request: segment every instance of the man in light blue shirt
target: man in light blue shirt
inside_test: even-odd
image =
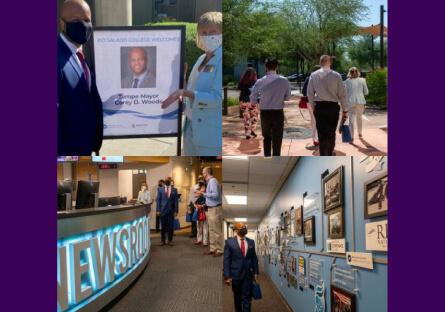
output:
[[[259,103],[263,141],[264,155],[267,157],[272,155],[280,157],[284,126],[284,101],[290,100],[291,92],[290,84],[287,79],[277,74],[278,61],[274,58],[268,58],[265,63],[266,69],[266,75],[257,81],[253,87],[253,88],[250,98],[251,103],[255,104]]]
[[[221,189],[219,183],[215,177],[213,177],[213,169],[210,167],[203,168],[202,174],[205,179],[207,183],[206,189],[205,193],[202,193],[206,200],[206,205],[208,208],[206,215],[209,226],[209,242],[210,250],[205,254],[212,255],[215,257],[221,256],[223,253],[223,243],[222,222]]]

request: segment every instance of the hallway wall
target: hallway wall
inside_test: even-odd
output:
[[[382,171],[366,172],[366,166],[370,166],[368,159],[360,163],[361,157],[302,157],[272,203],[265,217],[258,228],[263,231],[267,226],[278,226],[281,213],[293,206],[298,207],[303,204],[303,193],[307,191],[308,195],[321,192],[321,174],[327,169],[332,172],[340,166],[344,165],[345,208],[345,228],[346,250],[350,251],[365,252],[365,223],[385,220],[385,217],[364,220],[364,183],[387,170],[387,159],[383,158]],[[387,312],[387,264],[381,263],[374,263],[374,270],[369,270],[358,268],[358,280],[357,311],[364,312]],[[323,262],[323,278],[325,282],[327,311],[331,311],[330,302],[330,272],[332,265],[333,257],[325,252],[325,243],[327,238],[327,215],[322,212],[322,206],[316,214],[316,245],[310,246],[304,244],[303,236],[299,236],[288,246],[295,249],[322,252],[323,255],[309,254],[305,252],[291,252],[294,257],[303,256],[306,260],[306,274],[309,274],[308,258],[320,260]],[[298,288],[289,287],[286,278],[279,276],[279,265],[269,264],[267,256],[259,256],[260,260],[264,263],[265,271],[271,278],[292,309],[299,312],[314,311],[314,290],[307,288],[302,291]],[[373,251],[373,256],[385,262],[387,253]],[[336,264],[343,266],[348,266],[345,259],[336,258]],[[353,223],[356,227],[353,234]],[[355,248],[352,247],[355,241]]]

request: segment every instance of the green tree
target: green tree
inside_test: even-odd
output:
[[[188,66],[187,77],[190,72],[194,64],[200,55],[204,53],[203,51],[199,49],[196,45],[197,27],[196,23],[179,22],[171,21],[161,21],[163,22],[150,23],[146,25],[151,25],[155,26],[159,25],[172,26],[184,25],[186,28],[185,56],[185,61]]]

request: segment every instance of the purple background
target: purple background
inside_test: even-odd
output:
[[[56,104],[57,100],[56,77],[56,45],[57,27],[56,20],[57,10],[56,1],[9,1],[2,3],[1,34],[1,75],[2,79],[0,120],[1,130],[0,135],[2,172],[1,173],[1,245],[0,258],[1,276],[0,311],[56,311],[56,272],[56,168]]]
[[[2,147],[2,224],[1,228],[2,248],[0,263],[2,270],[2,297],[0,305],[2,311],[56,311],[56,305],[56,109],[56,1],[10,1],[3,4],[1,61],[2,77],[1,143]],[[406,3],[392,0],[389,4],[389,56],[390,72],[389,123],[390,233],[389,272],[389,311],[435,311],[442,305],[444,269],[443,253],[444,240],[442,235],[445,221],[444,215],[445,175],[442,154],[445,128],[444,99],[445,83],[444,64],[443,10],[428,5],[428,1]]]

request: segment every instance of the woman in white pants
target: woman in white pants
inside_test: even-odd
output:
[[[350,123],[350,128],[352,139],[354,138],[354,131],[356,127],[358,131],[360,139],[362,136],[362,118],[364,111],[366,102],[365,97],[369,93],[367,85],[365,79],[360,77],[360,71],[355,67],[349,68],[348,78],[345,82],[347,94],[348,101],[350,105],[349,113]]]
[[[194,244],[199,245],[208,246],[209,242],[209,226],[206,215],[205,214],[205,197],[201,195],[196,201],[195,203],[195,207],[198,211],[197,232],[197,236],[196,240]],[[207,191],[204,183],[200,181],[199,183],[200,187],[199,191],[203,192]],[[204,220],[200,220],[199,218],[200,214],[204,216]]]

